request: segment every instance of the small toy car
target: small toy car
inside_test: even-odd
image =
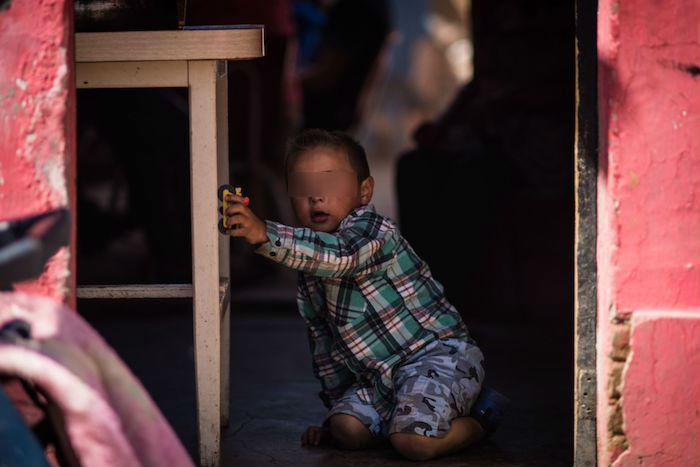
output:
[[[229,230],[237,228],[239,227],[236,225],[226,225],[225,213],[228,207],[235,204],[226,200],[226,196],[232,194],[238,196],[242,196],[242,187],[235,187],[228,184],[224,184],[219,187],[218,192],[218,199],[222,202],[223,206],[218,210],[222,216],[218,223],[219,232],[225,235],[228,235]],[[249,198],[244,196],[244,202],[246,206],[249,204]]]

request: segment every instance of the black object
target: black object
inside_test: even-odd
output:
[[[235,193],[235,190],[233,186],[229,184],[224,184],[220,186],[219,187],[217,192],[218,198],[219,200],[223,202],[224,200],[224,191],[227,190],[231,192],[231,193]]]
[[[14,342],[31,338],[31,326],[25,321],[18,318],[7,323],[0,328],[0,342],[4,341],[9,342]]]
[[[67,209],[63,208],[16,220],[0,223],[0,290],[11,290],[13,283],[38,277],[43,271],[46,261],[60,248],[69,244],[70,232],[70,217]]]
[[[141,31],[164,30],[177,30],[179,16],[177,0],[74,0],[74,19],[76,32]]]
[[[224,235],[228,235],[228,231],[224,225],[224,219],[222,218],[223,219],[219,219],[218,225],[218,229],[220,233]]]
[[[470,416],[478,421],[484,430],[486,439],[490,436],[501,423],[507,409],[510,404],[510,400],[502,394],[487,386],[482,386],[481,392],[471,408]]]
[[[231,193],[236,192],[233,186],[228,184],[224,184],[219,187],[217,193],[218,199],[225,205],[221,207],[220,206],[219,211],[222,216],[218,223],[218,229],[220,233],[224,235],[228,235],[228,230],[224,224],[224,215],[225,217],[224,208],[227,205],[224,202],[224,193],[226,189]]]

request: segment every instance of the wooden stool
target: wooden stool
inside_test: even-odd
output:
[[[210,466],[219,465],[220,454],[221,426],[228,425],[229,403],[230,303],[229,272],[229,238],[220,235],[217,228],[217,187],[228,182],[227,61],[263,57],[263,26],[247,25],[243,26],[206,27],[192,30],[90,33],[76,33],[76,88],[118,88],[185,87],[189,89],[192,244],[193,284],[173,284],[78,287],[77,298],[193,298],[195,363],[200,465]]]

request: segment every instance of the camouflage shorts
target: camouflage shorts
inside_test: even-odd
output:
[[[449,430],[451,419],[468,414],[481,389],[485,373],[483,366],[483,354],[479,348],[465,339],[456,339],[452,338],[432,342],[418,352],[396,370],[394,376],[395,398],[395,406],[391,420],[382,420],[372,405],[363,401],[357,394],[359,386],[351,386],[335,404],[328,413],[327,418],[336,414],[347,414],[357,417],[374,435],[383,436],[398,432],[411,433],[434,437],[443,437]]]

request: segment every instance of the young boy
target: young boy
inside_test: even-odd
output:
[[[286,159],[287,183],[294,211],[301,227],[295,228],[270,221],[261,221],[244,203],[243,198],[231,195],[227,199],[236,203],[226,211],[226,225],[236,226],[228,232],[256,246],[256,252],[299,272],[298,309],[308,325],[314,372],[322,387],[320,397],[329,410],[322,427],[309,427],[302,437],[302,444],[317,445],[325,439],[345,449],[361,449],[372,445],[387,436],[395,449],[407,459],[425,460],[457,451],[482,438],[490,420],[470,411],[480,392],[485,373],[482,353],[471,338],[458,312],[445,298],[442,286],[432,278],[428,265],[419,258],[389,219],[376,213],[370,202],[374,185],[363,148],[346,134],[308,129],[290,143]]]

